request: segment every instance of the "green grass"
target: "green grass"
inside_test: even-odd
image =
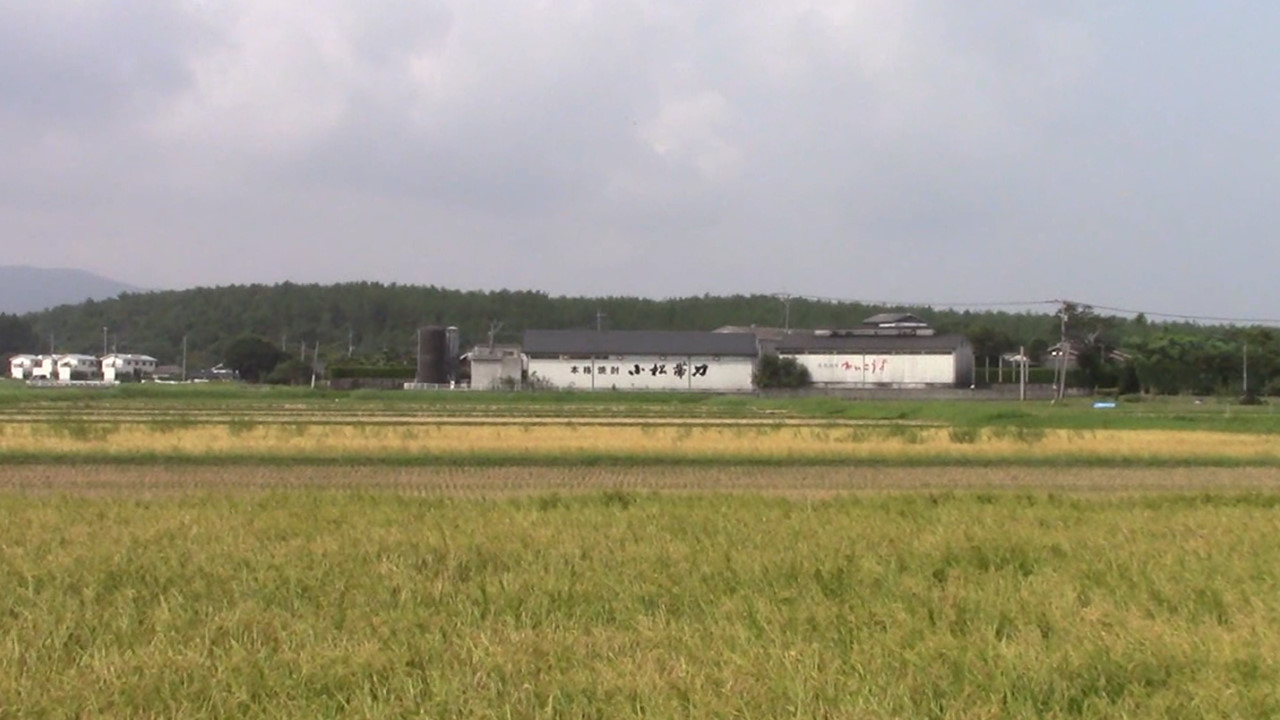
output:
[[[761,397],[753,395],[711,395],[678,393],[472,392],[335,391],[213,383],[189,386],[148,384],[123,385],[112,389],[33,389],[14,382],[0,383],[0,416],[26,413],[53,416],[77,416],[96,413],[133,412],[176,416],[221,413],[244,415],[284,412],[334,416],[368,416],[404,414],[492,417],[557,417],[782,418],[921,423],[973,427],[1019,426],[1052,429],[1195,429],[1258,433],[1280,433],[1280,413],[1272,405],[1240,406],[1221,399],[1197,403],[1191,398],[1144,399],[1140,402],[1122,400],[1116,409],[1094,410],[1089,399],[1072,399],[1058,406],[1043,402],[932,401],[852,401],[830,397]]]
[[[0,597],[0,717],[760,717],[959,718],[982,717],[1273,717],[1280,713],[1279,494],[1153,495],[1113,498],[1022,493],[867,494],[827,500],[641,494],[614,489],[584,496],[544,495],[502,502],[317,491],[118,497],[0,494]]]

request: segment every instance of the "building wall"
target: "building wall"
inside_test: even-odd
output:
[[[82,373],[91,376],[98,376],[100,372],[99,366],[97,360],[65,359],[58,362],[57,367],[57,376],[59,380],[66,382],[72,380],[75,373]]]
[[[521,387],[522,363],[519,354],[488,359],[472,359],[470,366],[471,371],[470,388],[478,390],[513,389]],[[504,386],[504,378],[509,378],[510,385]]]
[[[916,387],[969,385],[968,370],[963,367],[963,353],[949,354],[893,354],[871,353],[813,354],[801,353],[787,356],[793,357],[808,369],[815,385],[838,387],[870,387],[879,386],[911,388]]]
[[[28,379],[31,375],[34,364],[34,360],[28,357],[26,358],[15,358],[11,359],[10,364],[11,377],[14,379]]]
[[[752,377],[755,366],[755,357],[620,355],[604,359],[529,358],[530,384],[546,383],[557,389],[596,390],[644,390],[667,391],[741,392],[753,390]]]

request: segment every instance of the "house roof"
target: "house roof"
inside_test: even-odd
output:
[[[158,362],[157,359],[151,356],[141,354],[119,353],[112,353],[101,358],[104,360],[111,358],[116,358],[124,360],[153,362]]]
[[[964,335],[954,334],[908,336],[898,335],[875,335],[789,336],[778,344],[778,351],[782,353],[825,352],[848,352],[925,353],[952,352],[968,343]]]
[[[776,342],[790,335],[802,335],[813,336],[814,330],[808,329],[791,329],[767,326],[743,326],[727,325],[716,329],[714,333],[750,333],[762,341]]]
[[[622,354],[688,355],[756,356],[758,352],[756,337],[749,333],[686,331],[648,331],[529,330],[524,333],[523,350],[528,355],[599,355]]]
[[[914,325],[928,325],[925,321],[916,315],[908,313],[897,313],[889,312],[876,314],[869,317],[862,321],[862,325],[874,325],[897,324],[908,323]]]

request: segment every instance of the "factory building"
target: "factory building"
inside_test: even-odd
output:
[[[758,345],[754,334],[680,331],[529,330],[525,332],[522,348],[527,359],[528,383],[531,387],[584,390],[625,390],[723,392],[745,392],[753,390],[752,377],[759,354]]]
[[[775,343],[778,356],[793,358],[808,369],[815,387],[840,388],[892,388],[969,387],[973,380],[974,356],[972,347],[964,336],[956,334],[939,334],[919,317],[905,313],[885,313],[870,317],[854,328],[841,330],[794,331],[783,334]]]

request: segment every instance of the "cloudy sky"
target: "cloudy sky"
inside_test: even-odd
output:
[[[1247,317],[1280,316],[1277,179],[1280,171],[1279,3],[939,0],[427,0],[374,3],[357,0],[0,0],[0,264],[78,267],[153,289],[250,282],[376,280],[476,289],[521,288],[568,294],[679,295],[738,292],[778,292],[873,300],[974,303],[1057,298],[1155,311]]]

